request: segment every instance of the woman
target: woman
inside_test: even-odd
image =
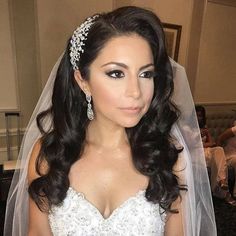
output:
[[[234,123],[232,127],[227,129],[221,133],[217,139],[217,144],[223,146],[226,156],[226,161],[228,166],[233,168],[235,176],[236,176],[236,121],[234,121]],[[233,193],[233,197],[236,201],[236,180],[234,182]]]
[[[209,130],[206,126],[206,112],[204,107],[199,105],[195,107],[197,116],[200,129],[201,135],[206,161],[207,166],[210,168],[211,172],[211,189],[214,196],[220,198],[225,199],[226,202],[234,206],[236,206],[236,202],[232,197],[229,191],[228,182],[228,176],[227,159],[223,148],[219,146],[216,146],[216,144],[211,136]]]
[[[7,221],[13,218],[12,229],[6,229],[6,234],[23,235],[28,231],[28,235],[183,235],[216,235],[214,217],[204,161],[201,157],[197,162],[192,163],[189,154],[203,156],[198,144],[201,138],[191,140],[190,136],[185,143],[185,131],[189,126],[187,119],[192,119],[193,104],[191,99],[184,106],[190,108],[188,113],[179,102],[180,89],[171,97],[173,90],[173,72],[176,79],[175,84],[188,92],[185,73],[181,67],[172,62],[172,67],[166,52],[164,35],[160,20],[150,11],[135,7],[124,7],[105,14],[96,15],[86,19],[84,23],[76,29],[68,43],[66,51],[53,70],[48,82],[34,113],[37,117],[37,123],[41,135],[35,130],[34,115],[24,141],[29,147],[21,149],[25,161],[21,166],[28,166],[28,175],[25,169],[21,172],[16,188],[12,186],[8,201]],[[29,215],[21,209],[9,210],[15,201],[28,205],[26,196],[27,177],[29,185]],[[178,111],[171,98],[178,104],[182,113],[177,125]]]

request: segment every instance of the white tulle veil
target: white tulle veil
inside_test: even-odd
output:
[[[214,211],[213,207],[209,181],[206,165],[200,132],[195,111],[195,108],[186,73],[184,68],[172,60],[171,59],[174,76],[174,89],[173,102],[177,105],[181,112],[181,115],[178,121],[173,128],[173,133],[174,135],[184,148],[180,156],[176,169],[181,170],[180,175],[180,179],[187,185],[188,191],[184,194],[182,203],[185,235],[188,236],[199,236],[197,235],[206,236],[213,236],[217,235],[216,228]]]
[[[174,170],[179,172],[181,182],[187,185],[188,190],[183,194],[181,203],[183,208],[184,230],[186,236],[216,236],[216,231],[215,220],[209,183],[201,139],[196,117],[193,101],[184,67],[171,60],[174,76],[174,92],[173,101],[180,108],[181,115],[178,121],[173,127],[172,134],[184,148],[181,154],[177,165]],[[39,100],[31,118],[22,142],[18,160],[20,167],[19,171],[15,172],[10,189],[7,202],[4,236],[26,236],[28,225],[28,203],[27,180],[27,167],[31,151],[34,144],[41,136],[36,123],[36,118],[38,114],[51,106],[51,102],[52,90],[57,71],[61,58],[60,57],[53,69]],[[49,127],[51,122],[50,117],[44,121],[44,127]]]

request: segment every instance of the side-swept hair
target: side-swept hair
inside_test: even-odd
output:
[[[111,38],[127,35],[136,34],[140,36],[148,42],[152,51],[156,73],[154,80],[154,94],[149,109],[136,126],[126,130],[129,139],[132,152],[133,163],[137,170],[144,175],[149,177],[149,183],[146,192],[146,198],[155,203],[159,203],[164,210],[171,211],[171,203],[180,196],[180,190],[185,189],[184,186],[179,185],[177,177],[173,174],[172,169],[178,158],[178,153],[182,150],[178,150],[173,143],[170,133],[172,126],[178,118],[178,111],[174,104],[170,100],[173,90],[173,77],[172,68],[166,51],[164,34],[161,21],[152,11],[132,6],[120,8],[108,13],[101,14],[96,20],[89,31],[84,47],[84,53],[82,54],[78,63],[78,67],[83,78],[89,80],[89,71],[91,63],[95,60],[101,50]],[[52,107],[38,116],[38,126],[42,133],[41,141],[42,145],[36,164],[36,169],[40,176],[31,183],[29,187],[29,193],[41,210],[50,209],[51,205],[56,205],[61,203],[65,197],[70,184],[68,176],[72,164],[79,160],[83,152],[83,148],[87,126],[89,122],[86,115],[85,96],[75,81],[73,68],[70,62],[70,39],[60,65],[56,77],[53,91],[52,102]],[[45,131],[42,124],[43,119],[47,116],[52,116],[52,130]],[[47,174],[40,173],[40,165],[45,159],[48,165],[48,170]]]

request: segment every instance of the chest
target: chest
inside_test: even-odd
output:
[[[84,195],[70,188],[69,188],[66,198],[60,206],[54,206],[49,215],[49,221],[54,236],[65,235],[82,235],[97,236],[104,235],[108,236],[112,235],[116,236],[121,235],[141,235],[158,236],[163,235],[165,222],[165,214],[162,214],[158,204],[154,204],[147,201],[144,195],[146,191],[140,191],[134,196],[128,199],[107,218],[104,218],[96,208],[88,201]]]
[[[96,188],[97,195],[99,192],[105,194],[115,190],[122,186],[122,187],[126,193],[129,190],[139,190],[147,187],[148,183],[147,177],[142,175],[134,166],[131,156],[129,152],[125,152],[114,150],[115,151],[109,150],[103,151],[101,152],[92,150],[85,153],[72,167],[70,171],[69,177],[71,185],[75,186],[77,189],[81,189],[89,191]]]
[[[81,158],[72,168],[69,177],[71,186],[79,192],[81,192],[86,195],[86,197],[99,211],[105,218],[111,215],[113,211],[129,198],[129,197],[134,195],[138,192],[147,188],[148,184],[148,178],[139,173],[134,167],[132,160],[129,158],[104,158],[99,159],[87,157],[88,158]]]

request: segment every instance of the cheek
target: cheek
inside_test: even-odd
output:
[[[146,83],[143,87],[142,89],[142,93],[143,99],[146,105],[146,106],[150,107],[149,106],[153,97],[154,91],[154,84],[151,80],[150,83]]]
[[[93,86],[91,91],[94,105],[96,110],[100,108],[103,109],[111,105],[114,106],[118,105],[118,103],[120,99],[120,94],[119,89],[113,86],[112,87],[105,84],[99,83],[101,84],[97,84],[97,86]]]

